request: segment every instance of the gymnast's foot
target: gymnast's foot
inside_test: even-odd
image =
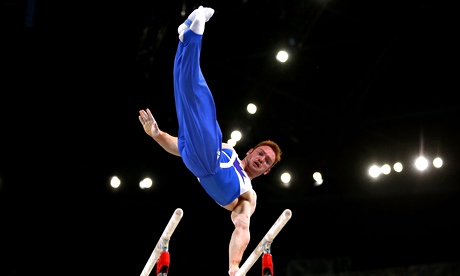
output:
[[[201,35],[204,33],[205,26],[205,22],[209,21],[214,12],[214,10],[210,8],[205,8],[201,6],[200,6],[196,14],[195,18],[190,26],[190,30],[191,30],[195,33]]]
[[[190,28],[190,27],[195,20],[198,13],[203,13],[204,15],[205,20],[204,22],[201,17],[199,21],[202,21],[203,29],[202,27],[203,31],[200,33],[202,34],[204,30],[204,23],[208,21],[212,16],[214,13],[214,9],[208,7],[204,8],[203,6],[199,6],[199,8],[195,9],[182,24],[178,27],[178,31],[179,37],[182,42],[183,33],[186,29]],[[202,28],[197,28],[200,29]]]

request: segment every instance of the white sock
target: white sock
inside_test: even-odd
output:
[[[195,16],[195,19],[190,26],[190,29],[197,34],[201,34],[200,35],[204,33],[205,26],[205,22],[209,21],[209,20],[212,16],[214,12],[215,11],[211,8],[203,8],[201,5],[198,9],[198,11]]]
[[[214,9],[208,7],[206,7],[204,8],[203,9],[206,19],[206,22],[208,22],[213,15],[214,13]]]
[[[179,35],[188,28],[190,28],[191,25],[195,18],[197,13],[200,8],[204,10],[205,18],[207,19],[205,20],[207,23],[214,13],[214,9],[210,8],[203,8],[203,6],[199,6],[199,8],[194,10],[188,17],[178,28],[178,33]]]
[[[185,30],[190,27],[191,24],[194,20],[198,11],[198,9],[195,9],[188,17],[178,28],[178,33],[181,34],[181,32]],[[202,7],[201,5],[200,7]]]
[[[195,18],[190,26],[190,29],[197,34],[203,35],[205,26],[206,18],[202,7],[201,6],[198,8],[198,12],[196,14]]]

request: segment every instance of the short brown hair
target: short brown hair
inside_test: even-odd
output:
[[[253,148],[255,149],[261,146],[269,146],[274,151],[275,155],[275,159],[273,164],[272,167],[280,161],[281,159],[282,152],[278,144],[275,142],[271,140],[266,140],[261,142],[260,142]]]

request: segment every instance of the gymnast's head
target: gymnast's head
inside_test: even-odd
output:
[[[245,170],[248,174],[251,179],[260,175],[269,173],[272,168],[281,160],[282,151],[277,143],[271,140],[265,140],[260,142],[248,151],[243,161]]]

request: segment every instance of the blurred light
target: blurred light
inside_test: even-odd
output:
[[[247,109],[248,113],[253,114],[255,114],[257,110],[257,108],[255,104],[251,103],[247,105]]]
[[[381,168],[381,172],[386,175],[387,175],[391,172],[391,168],[388,164],[384,164]]]
[[[317,172],[316,172],[314,173],[313,174],[313,179],[318,182],[318,181],[322,181],[322,177],[321,173]]]
[[[231,135],[231,139],[232,139],[236,141],[240,141],[240,140],[242,137],[242,133],[239,131],[236,130],[232,132]]]
[[[279,51],[277,55],[276,54],[276,59],[281,62],[283,62],[283,63],[287,61],[288,57],[288,53],[285,51]]]
[[[285,185],[283,186],[288,187],[289,187],[289,184],[291,179],[291,175],[288,173],[286,172],[282,174],[280,178],[281,180]]]
[[[321,173],[317,172],[313,173],[313,178],[316,182],[315,181],[315,186],[318,186],[322,184],[323,182],[322,176]]]
[[[443,165],[443,160],[440,158],[438,157],[434,159],[433,162],[434,167],[439,168]]]
[[[371,177],[375,178],[379,176],[381,172],[381,168],[379,166],[375,165],[371,166],[368,172]]]
[[[397,172],[401,172],[403,170],[403,166],[402,163],[398,162],[397,162],[393,165],[393,169]]]
[[[323,179],[321,179],[317,181],[314,183],[314,186],[319,186],[323,183]]]
[[[420,158],[417,158],[415,162],[415,166],[418,170],[422,171],[426,169],[428,167],[428,163],[427,159],[423,157],[418,157]]]
[[[237,142],[233,139],[229,139],[227,140],[227,144],[228,144],[232,147],[234,147],[235,146]]]
[[[110,184],[112,188],[119,188],[120,184],[121,186],[121,181],[117,176],[113,176],[110,181]]]
[[[142,189],[147,189],[152,187],[153,183],[152,179],[148,178],[146,178],[141,181],[140,180],[139,187]]]

